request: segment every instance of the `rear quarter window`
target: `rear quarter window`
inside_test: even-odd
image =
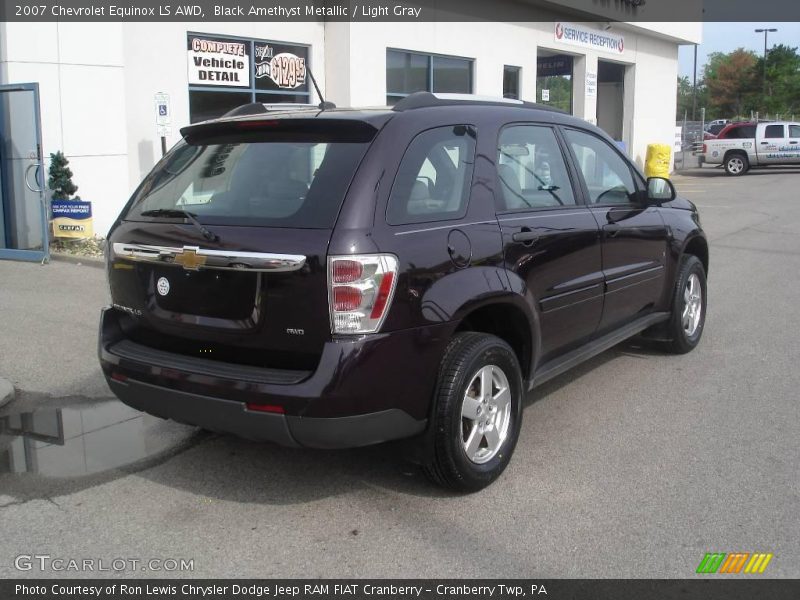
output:
[[[466,214],[470,192],[474,162],[476,135],[475,129],[467,124],[430,129],[417,135],[407,149],[402,159],[391,191],[386,213],[387,224],[394,225],[429,222],[461,218]]]

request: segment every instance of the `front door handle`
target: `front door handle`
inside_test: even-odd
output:
[[[520,231],[513,234],[512,236],[512,240],[517,243],[520,243],[526,246],[531,246],[539,239],[539,234],[524,226]]]

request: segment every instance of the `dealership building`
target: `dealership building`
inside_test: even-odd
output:
[[[648,143],[672,143],[674,138],[679,45],[700,43],[701,23],[587,23],[565,12],[563,19],[546,22],[146,22],[75,23],[69,22],[0,23],[0,86],[35,83],[15,100],[0,103],[0,148],[5,148],[2,194],[5,218],[5,241],[0,235],[0,248],[35,244],[35,232],[26,232],[24,202],[34,176],[28,168],[40,152],[24,145],[35,138],[19,115],[28,113],[38,94],[41,155],[45,156],[60,150],[68,157],[81,198],[92,202],[95,233],[104,235],[133,190],[162,155],[162,136],[168,148],[179,140],[182,125],[218,116],[244,103],[320,102],[309,75],[315,78],[326,99],[340,106],[389,106],[413,91],[454,92],[517,98],[555,106],[600,126],[626,147],[631,157],[641,166]],[[14,184],[14,169],[29,178]]]

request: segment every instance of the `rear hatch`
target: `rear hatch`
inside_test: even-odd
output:
[[[118,309],[128,340],[162,351],[236,364],[285,369],[311,370],[316,366],[324,344],[330,337],[326,257],[334,223],[353,177],[377,129],[363,121],[303,118],[269,120],[262,119],[203,124],[185,130],[186,138],[154,168],[131,199],[109,239],[109,278],[113,305]]]

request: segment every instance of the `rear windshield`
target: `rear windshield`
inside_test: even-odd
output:
[[[170,152],[146,179],[131,201],[124,220],[142,220],[180,218],[168,210],[189,212],[201,223],[227,225],[255,225],[292,228],[329,228],[333,226],[351,180],[368,146],[367,141],[341,141],[329,135],[314,136],[306,133],[300,135],[282,134],[255,137],[246,133],[214,139],[184,141]]]

